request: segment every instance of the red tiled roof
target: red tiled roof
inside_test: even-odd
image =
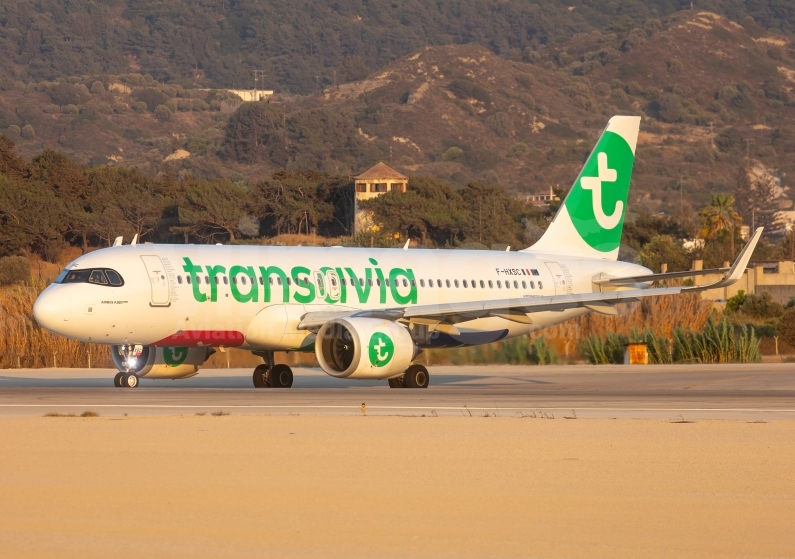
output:
[[[355,179],[360,180],[385,179],[400,179],[405,180],[409,178],[401,174],[382,162],[380,162],[360,175],[355,177]]]

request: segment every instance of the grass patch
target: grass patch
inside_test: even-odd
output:
[[[222,410],[217,410],[219,411],[212,412],[211,415],[216,417],[225,416],[229,415],[229,413]]]
[[[79,417],[73,413],[63,414],[55,412],[45,413],[43,417]],[[89,417],[99,417],[99,413],[92,411],[85,411],[78,416],[80,417],[86,418]]]

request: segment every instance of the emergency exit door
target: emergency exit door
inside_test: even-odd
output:
[[[141,258],[146,268],[150,283],[151,293],[151,306],[170,306],[170,293],[168,277],[161,259],[155,255],[142,255]]]
[[[555,294],[560,295],[565,294],[570,292],[570,286],[568,283],[568,277],[564,272],[561,266],[556,262],[544,262],[552,275],[553,280],[553,284],[555,287]]]

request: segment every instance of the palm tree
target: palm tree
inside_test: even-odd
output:
[[[700,210],[699,215],[702,222],[702,228],[700,234],[703,238],[714,238],[720,231],[729,231],[731,239],[731,248],[733,257],[735,253],[735,234],[736,226],[742,223],[742,218],[737,212],[734,207],[735,200],[733,196],[725,194],[712,194],[711,203]]]

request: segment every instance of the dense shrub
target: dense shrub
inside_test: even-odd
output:
[[[487,117],[485,121],[488,126],[500,137],[509,137],[513,135],[514,131],[514,123],[508,114],[504,112],[498,112]]]
[[[35,139],[35,131],[31,124],[27,124],[21,129],[20,134],[22,138],[29,140]]]
[[[490,106],[491,100],[490,95],[486,89],[478,84],[473,80],[469,78],[456,78],[449,84],[449,88],[452,93],[461,99],[474,99]]]
[[[171,119],[172,112],[167,106],[163,105],[158,105],[154,111],[154,115],[157,120],[161,122],[165,122]]]
[[[65,82],[61,82],[53,85],[49,90],[48,93],[54,104],[62,105],[78,105],[87,100],[87,96],[85,96],[82,90],[74,85]]]
[[[28,281],[31,277],[31,270],[29,261],[27,258],[19,256],[9,256],[0,258],[0,285],[5,285],[21,283]]]
[[[147,108],[150,112],[154,112],[158,105],[163,105],[168,100],[168,96],[164,93],[154,88],[146,88],[141,90],[137,90],[133,92],[133,97],[138,101],[145,103]]]

